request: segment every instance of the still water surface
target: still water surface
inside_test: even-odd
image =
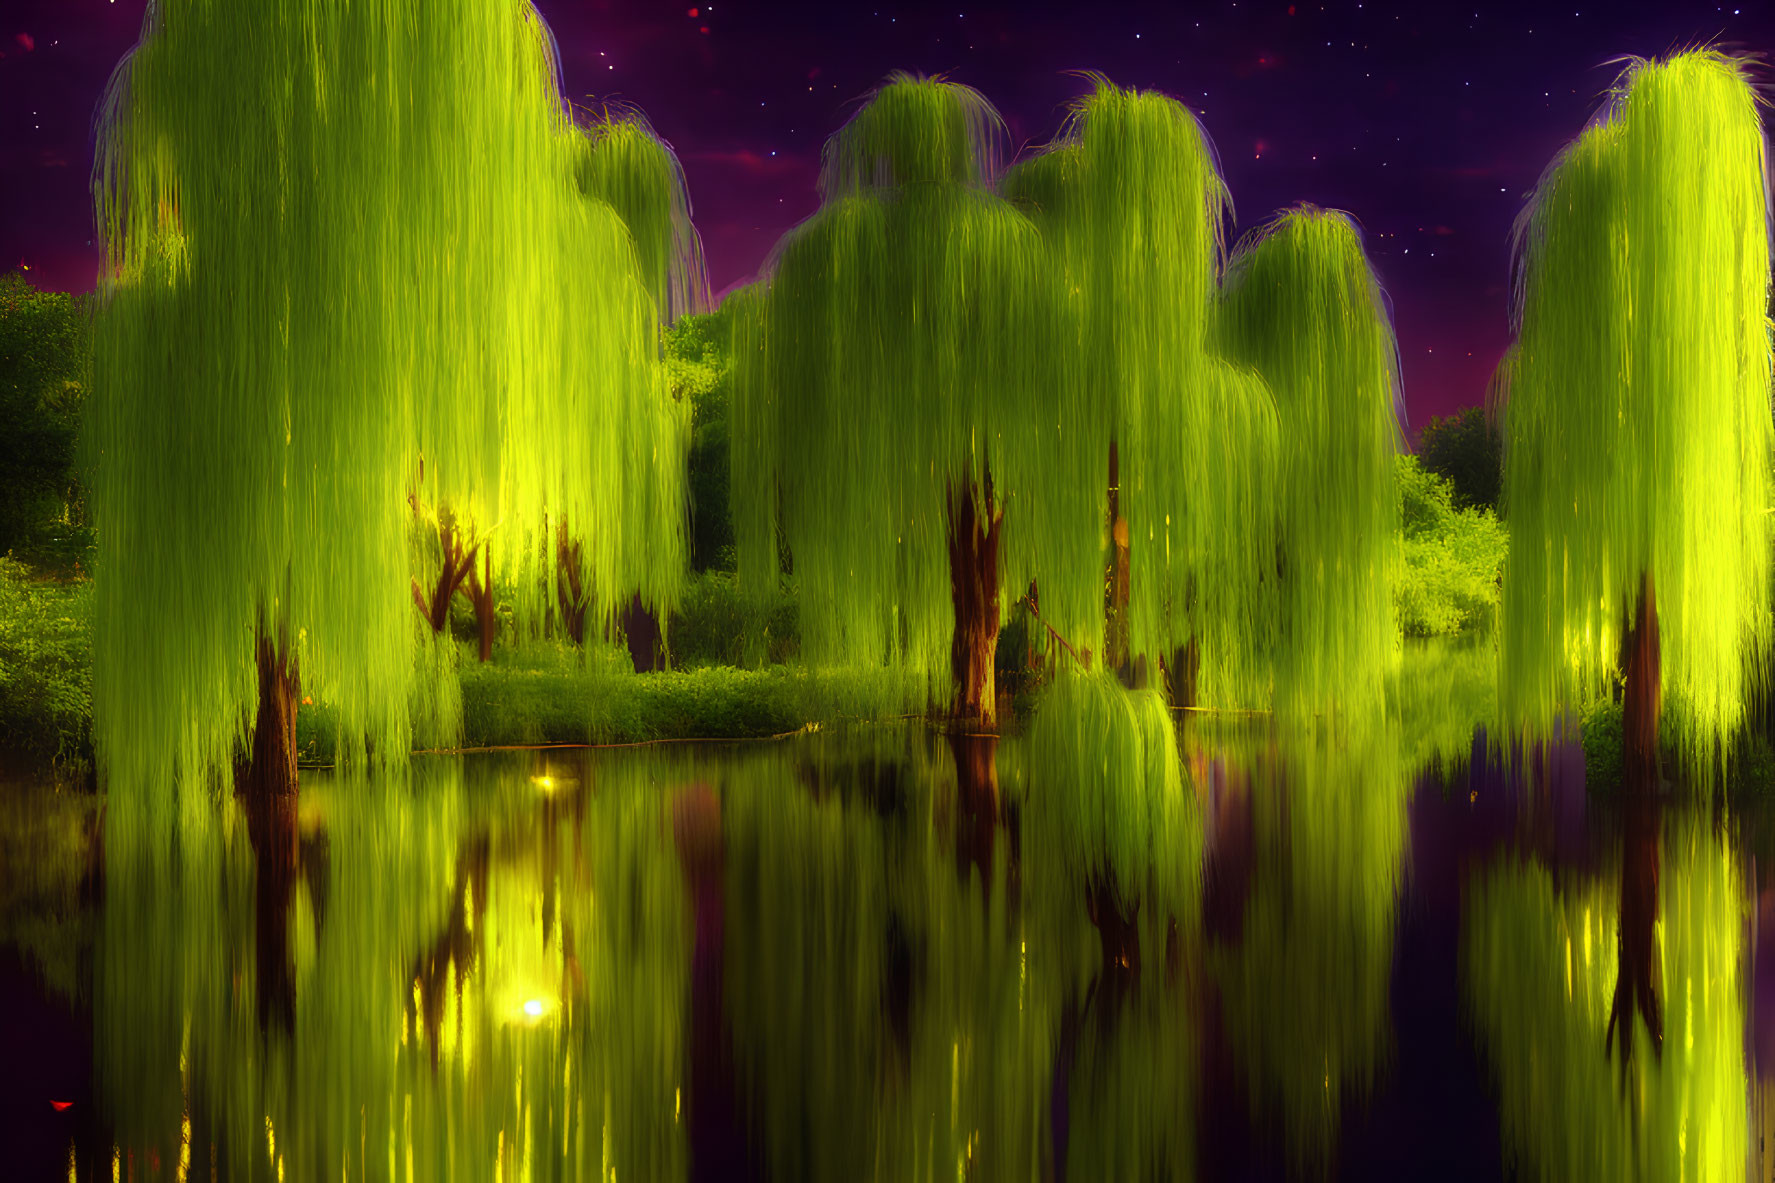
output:
[[[1760,879],[1761,815],[1677,805],[1630,812],[1584,795],[1582,755],[1570,744],[1502,762],[1477,739],[1465,768],[1436,775],[1411,768],[1400,739],[1280,742],[1266,734],[1183,735],[1196,806],[1172,859],[1198,888],[1168,912],[1132,900],[1120,916],[1045,861],[1066,836],[1040,834],[1022,740],[949,737],[907,724],[812,735],[774,743],[423,756],[399,779],[307,771],[295,813],[251,818],[230,802],[148,820],[101,810],[94,798],[9,790],[0,867],[0,1097],[11,1165],[23,1178],[226,1179],[1187,1179],[1388,1178],[1693,1179],[1763,1177],[1764,1073],[1775,1073],[1775,962],[1762,947],[1775,916]]]

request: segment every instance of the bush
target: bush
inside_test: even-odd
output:
[[[57,763],[89,760],[91,752],[91,584],[87,581],[64,583],[34,578],[21,563],[9,558],[0,558],[0,746]]]
[[[1499,601],[1501,567],[1509,544],[1503,527],[1488,509],[1455,509],[1448,481],[1422,468],[1415,457],[1403,454],[1397,461],[1403,535],[1402,562],[1395,588],[1395,607],[1400,629],[1408,637],[1442,636],[1489,624]]]
[[[84,499],[75,476],[75,444],[84,398],[88,348],[84,314],[77,299],[64,293],[38,291],[16,273],[0,276],[0,554],[10,552],[37,565],[66,572],[90,565],[91,532],[85,522]]]
[[[1606,696],[1591,704],[1582,715],[1581,742],[1585,759],[1585,781],[1587,792],[1612,793],[1622,789],[1624,768],[1623,706]],[[1730,797],[1740,797],[1767,793],[1775,788],[1775,751],[1765,735],[1748,729],[1740,735],[1726,764],[1724,789]],[[1661,763],[1667,770],[1680,767],[1671,711],[1661,713],[1659,742]]]
[[[667,333],[665,342],[668,379],[675,396],[690,399],[693,405],[693,435],[688,461],[688,482],[691,501],[690,546],[693,570],[734,570],[734,541],[729,504],[729,446],[728,431],[730,326],[725,310],[709,314],[682,316]]]
[[[1432,417],[1421,433],[1417,453],[1423,469],[1448,480],[1455,505],[1459,509],[1487,509],[1496,514],[1501,489],[1502,449],[1501,436],[1479,407],[1468,407],[1454,416]]]
[[[779,666],[759,671],[717,667],[644,674],[633,674],[623,651],[598,647],[582,662],[576,650],[537,648],[520,661],[463,665],[462,702],[465,745],[475,747],[544,743],[630,743],[656,740],[761,738],[846,719],[881,719],[923,708],[923,685],[893,670],[815,671]]]
[[[791,593],[780,590],[768,605],[760,609],[741,596],[734,574],[711,570],[690,578],[679,606],[668,619],[667,642],[673,667],[689,670],[713,666],[739,667],[784,664],[799,656],[800,646],[797,602]]]

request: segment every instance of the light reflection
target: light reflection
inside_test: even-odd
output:
[[[260,1011],[256,878],[265,848],[236,817],[181,816],[176,858],[118,828],[107,829],[105,906],[93,929],[96,1108],[113,1127],[120,1175],[224,1177],[460,1177],[686,1179],[699,1155],[744,1154],[764,1178],[1189,1177],[1226,1131],[1197,1143],[1222,1094],[1249,1096],[1258,1138],[1291,1137],[1297,1166],[1334,1164],[1340,1129],[1386,1081],[1395,913],[1407,837],[1402,756],[1383,737],[1346,735],[1321,747],[1221,740],[1190,763],[1212,858],[1247,864],[1220,923],[1183,913],[1174,934],[1154,925],[1138,974],[1106,974],[1087,906],[1027,838],[1030,781],[1023,739],[1001,738],[989,762],[916,728],[813,736],[745,751],[505,755],[420,762],[402,782],[310,778],[319,817],[292,842],[286,942],[304,953],[287,1029]],[[1468,913],[1518,984],[1492,985],[1475,969],[1479,929],[1468,930],[1463,971],[1506,1114],[1505,1135],[1535,1176],[1594,1175],[1585,1163],[1657,1180],[1659,1155],[1693,1164],[1692,1178],[1732,1163],[1721,1147],[1746,1144],[1742,1057],[1727,1046],[1741,1029],[1735,887],[1724,838],[1694,825],[1667,839],[1658,939],[1670,1033],[1661,1066],[1641,1034],[1627,1103],[1601,1050],[1616,960],[1613,876],[1563,871],[1543,910],[1508,909],[1505,879],[1474,877]],[[97,1150],[76,1142],[77,1175],[105,1173]],[[963,784],[990,763],[995,781]]]

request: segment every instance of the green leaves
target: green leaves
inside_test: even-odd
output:
[[[1401,632],[1410,638],[1453,634],[1473,626],[1489,624],[1500,599],[1500,572],[1508,547],[1508,534],[1488,509],[1455,509],[1451,483],[1424,469],[1415,455],[1400,455],[1396,461],[1403,532],[1402,562],[1394,589],[1394,601]]]
[[[409,580],[410,494],[484,538],[527,623],[552,601],[563,522],[583,544],[576,559],[597,620],[638,593],[651,607],[670,607],[685,565],[684,461],[691,405],[671,397],[660,355],[660,323],[700,291],[701,275],[675,160],[636,117],[577,128],[557,88],[553,39],[528,0],[412,5],[401,0],[237,6],[169,0],[151,7],[140,44],[117,73],[101,121],[96,190],[109,263],[97,311],[90,441],[93,504],[107,547],[98,593],[95,686],[98,748],[116,786],[160,784],[169,764],[191,781],[227,764],[256,706],[251,635],[263,627],[299,637],[303,690],[333,706],[345,748],[403,757],[410,747],[409,690],[414,677]]]
[[[90,668],[92,591],[90,582],[67,584],[37,580],[19,562],[0,556],[0,732],[6,746],[22,749],[37,757],[63,760],[84,758],[90,754],[91,676]]]
[[[1770,650],[1771,456],[1770,351],[1766,309],[1770,279],[1763,137],[1756,96],[1739,61],[1710,50],[1632,63],[1618,81],[1605,116],[1565,149],[1543,177],[1519,228],[1518,339],[1500,369],[1508,462],[1503,491],[1511,542],[1503,599],[1501,708],[1517,730],[1546,735],[1561,708],[1580,707],[1609,689],[1617,670],[1621,637],[1644,573],[1651,576],[1660,613],[1662,696],[1688,770],[1705,780],[1735,730]]]

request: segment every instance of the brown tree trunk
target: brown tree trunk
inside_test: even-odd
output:
[[[956,689],[954,716],[974,720],[987,729],[996,726],[996,694],[994,662],[1000,625],[998,551],[1002,508],[994,504],[990,472],[984,478],[984,519],[971,486],[951,487],[948,520],[948,543],[955,624],[952,643],[952,672]]]
[[[421,615],[438,635],[447,628],[450,602],[472,571],[479,543],[464,550],[464,539],[457,529],[452,512],[447,507],[439,513],[438,531],[441,555],[440,570],[428,597],[415,578],[412,583],[412,596]],[[491,596],[490,563],[487,595]]]
[[[1099,933],[1103,964],[1102,974],[1106,981],[1128,980],[1139,976],[1141,964],[1138,924],[1139,904],[1134,904],[1125,914],[1118,902],[1116,893],[1106,874],[1096,873],[1090,877],[1087,886],[1087,909],[1089,917]]]
[[[1175,650],[1169,674],[1170,688],[1173,706],[1180,708],[1194,708],[1197,704],[1197,691],[1200,660],[1199,643],[1193,636],[1185,645]]]
[[[286,644],[278,645],[261,629],[256,638],[255,650],[259,689],[259,699],[249,758],[239,777],[239,788],[255,801],[295,796],[297,789],[296,713],[300,696],[299,678],[295,656]]]
[[[654,672],[664,669],[664,655],[658,619],[644,604],[639,594],[635,594],[621,617],[621,628],[636,672]]]
[[[416,959],[408,978],[415,988],[408,1000],[419,1028],[424,1031],[434,1070],[439,1064],[440,1037],[448,990],[459,990],[475,969],[482,935],[490,854],[490,838],[483,832],[468,840],[458,852],[451,894],[451,906],[444,929]]]
[[[582,586],[580,573],[581,553],[579,541],[570,539],[564,522],[558,531],[557,550],[557,599],[565,630],[576,646],[583,647],[588,598]]]
[[[490,553],[484,553],[483,558],[484,573],[470,567],[467,580],[467,594],[476,616],[479,638],[479,661],[486,662],[491,659],[492,645],[496,624]]]
[[[1119,507],[1119,457],[1117,443],[1110,443],[1108,471],[1108,504],[1107,521],[1111,543],[1105,590],[1105,668],[1121,673],[1126,681],[1128,673],[1127,607],[1129,598],[1129,526]]]
[[[1623,710],[1623,775],[1626,792],[1635,795],[1650,795],[1658,789],[1658,750],[1661,686],[1659,629],[1653,582],[1650,573],[1642,573],[1634,621],[1627,635],[1627,654]]]

